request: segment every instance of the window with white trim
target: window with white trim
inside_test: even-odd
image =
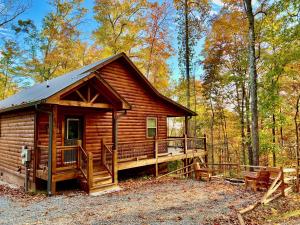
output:
[[[155,117],[147,117],[147,138],[152,138],[156,137],[157,133],[157,118]]]

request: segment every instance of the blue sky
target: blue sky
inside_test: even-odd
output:
[[[21,15],[18,19],[32,19],[38,27],[41,26],[43,17],[49,12],[50,12],[51,8],[48,3],[48,0],[31,0],[32,2],[31,6],[25,13]],[[80,28],[83,33],[83,37],[86,41],[90,40],[91,36],[91,32],[97,27],[97,23],[93,20],[93,10],[94,0],[86,0],[83,4],[85,8],[89,11],[87,12],[86,19],[84,25]],[[172,75],[172,79],[178,79],[180,72],[178,66],[177,45],[176,30],[175,25],[171,30],[175,32],[172,35],[172,45],[175,50],[175,55],[171,57],[168,61]],[[213,4],[212,5],[212,9],[213,13],[217,13],[222,5],[222,0],[212,0]],[[200,40],[195,49],[197,59],[201,58],[200,54],[203,46],[204,40]],[[202,69],[198,64],[194,70],[198,79],[203,73]],[[154,1],[156,0],[151,0]],[[160,1],[162,0],[157,0]]]

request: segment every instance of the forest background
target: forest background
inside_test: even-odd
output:
[[[199,115],[190,120],[191,136],[206,136],[209,144],[209,158],[212,163],[231,163],[273,165],[296,165],[299,154],[300,112],[300,0],[157,0],[97,0],[93,1],[73,0],[33,1],[15,0],[0,0],[0,100],[36,83],[45,81],[109,56],[122,52],[127,54],[155,87],[162,93],[195,111]]]

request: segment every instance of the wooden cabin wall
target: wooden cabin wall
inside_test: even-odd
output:
[[[0,115],[0,167],[1,177],[9,182],[16,183],[20,185],[24,185],[25,168],[22,164],[20,155],[22,146],[26,146],[32,151],[30,169],[31,167],[30,179],[32,180],[33,176],[34,148],[34,128],[35,112],[33,111],[24,110],[17,112],[12,112]]]
[[[88,151],[92,152],[100,157],[101,153],[101,142],[103,138],[106,143],[112,143],[112,113],[110,112],[104,112],[99,111],[95,112],[90,112],[86,114],[85,119],[85,141],[84,145],[87,151]]]
[[[167,116],[183,116],[185,115],[177,110],[174,106],[158,97],[153,92],[153,91],[146,87],[145,83],[137,75],[134,71],[130,71],[126,65],[122,60],[119,60],[109,64],[100,70],[100,75],[124,98],[132,105],[132,110],[128,110],[126,115],[122,116],[119,120],[118,125],[118,142],[129,142],[149,140],[146,135],[146,117],[157,117],[158,137],[160,139],[167,139]],[[98,118],[99,128],[103,123],[106,128],[101,128],[100,135],[106,137],[109,141],[111,138],[111,130],[107,128],[111,126],[111,116],[104,117],[102,118],[99,114]],[[140,152],[141,155],[154,153],[149,151],[153,148],[145,148],[144,152]]]
[[[147,137],[147,132],[146,125],[147,117],[156,117],[158,122],[157,127],[157,133],[158,139],[167,139],[167,116],[184,116],[184,113],[176,108],[171,104],[155,95],[152,90],[147,87],[142,79],[138,77],[135,71],[131,71],[128,67],[121,59],[105,66],[99,71],[101,76],[124,98],[132,105],[132,109],[127,111],[126,115],[121,116],[118,121],[118,139],[119,143],[126,142],[133,143],[136,141],[154,140]],[[74,107],[64,107],[58,106],[57,142],[57,146],[63,145],[64,140],[64,120],[65,116],[80,115],[84,116],[84,134],[83,147],[88,151],[95,153],[97,158],[101,156],[101,140],[104,139],[106,143],[112,143],[112,113],[105,110],[95,110],[86,108]],[[48,145],[48,133],[47,129],[48,119],[48,114],[39,114],[39,122],[38,143],[42,145]],[[149,155],[153,154],[153,142],[149,142],[149,146],[139,146],[137,155]],[[133,156],[132,152],[120,149],[120,158]],[[130,146],[128,150],[138,148]],[[165,151],[161,147],[160,152]]]

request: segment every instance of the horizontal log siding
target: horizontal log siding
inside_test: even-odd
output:
[[[163,139],[167,138],[167,116],[184,116],[182,112],[180,112],[173,106],[169,103],[156,96],[153,91],[146,87],[145,83],[137,75],[134,71],[131,71],[119,60],[108,65],[101,69],[100,74],[116,91],[132,105],[132,110],[128,110],[126,115],[122,116],[119,120],[118,125],[118,142],[130,142],[148,140],[152,140],[146,137],[146,117],[157,117],[158,127],[158,138]],[[111,114],[103,116],[98,115],[97,120],[92,123],[93,124],[104,128],[99,128],[99,137],[105,137],[107,142],[111,142]],[[150,147],[144,148],[137,153],[130,152],[130,149],[120,152],[120,158],[142,155],[153,155],[153,146],[150,142]]]
[[[146,90],[144,82],[133,72],[129,70],[121,61],[116,61],[102,68],[100,72],[101,76],[127,101],[132,105],[132,110],[128,110],[126,114],[119,119],[118,126],[118,142],[131,142],[149,140],[146,136],[146,117],[157,117],[158,125],[158,138],[163,139],[167,138],[167,116],[183,116],[185,115],[172,105],[158,97],[148,88]],[[72,107],[58,107],[58,114],[57,146],[62,146],[64,141],[62,135],[63,131],[63,121],[65,115],[80,115],[84,117],[84,135],[83,146],[88,152],[93,152],[96,159],[100,159],[101,155],[101,140],[104,139],[106,143],[112,143],[112,113],[104,110],[95,110],[86,108]],[[39,144],[44,145],[48,145],[48,133],[47,129],[48,121],[48,115],[44,114],[39,116],[39,129],[38,136]],[[145,147],[142,151],[140,147],[138,152],[131,152],[132,148],[128,148],[121,152],[118,158],[123,158],[142,155],[149,155],[153,156],[153,145],[149,144],[150,147]]]
[[[31,111],[21,112],[13,112],[6,114],[0,116],[0,127],[1,131],[0,142],[0,168],[12,174],[19,176],[24,176],[25,172],[25,169],[21,162],[21,156],[20,158],[21,150],[22,146],[26,146],[32,151],[31,158],[31,163],[30,167],[33,168],[34,151],[34,113],[35,112]],[[19,167],[21,167],[21,172],[17,172]],[[32,169],[31,171],[31,178],[32,180]]]

